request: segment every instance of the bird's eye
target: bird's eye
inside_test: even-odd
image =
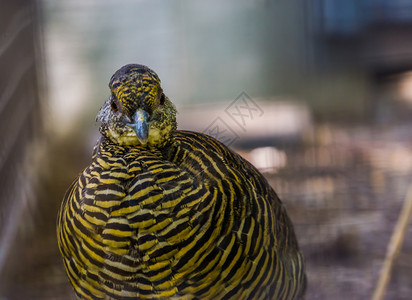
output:
[[[160,105],[163,105],[165,101],[165,97],[164,93],[162,93],[160,99]]]
[[[112,99],[111,103],[111,107],[114,112],[117,112],[118,111],[118,107],[114,99]]]

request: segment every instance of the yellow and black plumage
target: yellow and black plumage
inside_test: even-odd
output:
[[[303,296],[306,283],[304,262],[298,247],[292,224],[280,200],[264,178],[253,166],[218,141],[204,134],[176,130],[175,108],[163,92],[157,75],[147,67],[140,65],[126,65],[113,75],[109,84],[111,95],[100,110],[97,119],[101,121],[101,137],[96,146],[91,163],[73,183],[66,193],[58,218],[58,242],[68,276],[78,297],[84,299],[160,299],[173,298],[196,299],[297,299]]]

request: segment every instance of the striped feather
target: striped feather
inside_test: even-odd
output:
[[[172,144],[160,149],[113,145],[107,138],[101,141],[91,163],[68,190],[63,201],[58,221],[58,241],[68,275],[78,297],[82,299],[164,299],[169,298],[202,299],[297,299],[303,295],[306,283],[303,257],[299,251],[292,224],[280,200],[262,175],[249,163],[216,140],[206,135],[184,131],[175,131]]]

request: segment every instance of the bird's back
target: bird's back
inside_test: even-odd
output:
[[[260,299],[292,299],[301,297],[305,288],[305,279],[303,258],[299,251],[292,225],[278,197],[261,174],[250,164],[216,140],[206,135],[184,131],[174,131],[173,143],[160,149],[118,146],[105,139],[99,144],[92,163],[69,188],[60,212],[58,228],[59,244],[71,282],[79,297],[94,299],[170,298],[175,297],[206,299]]]

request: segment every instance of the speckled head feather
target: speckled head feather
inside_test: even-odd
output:
[[[148,112],[152,111],[155,100],[159,93],[161,94],[162,90],[160,86],[160,80],[157,74],[149,68],[143,65],[133,64],[129,64],[119,69],[111,78],[109,84],[110,89],[113,94],[116,95],[124,107],[131,111],[136,110],[135,105],[140,105]],[[133,101],[135,95],[139,95],[139,102]]]
[[[133,64],[124,66],[114,73],[110,80],[109,85],[111,95],[99,112],[96,119],[102,122],[100,129],[101,133],[113,142],[121,145],[162,146],[166,144],[169,140],[171,132],[176,129],[176,111],[174,106],[163,92],[158,75],[151,69],[143,65]]]

